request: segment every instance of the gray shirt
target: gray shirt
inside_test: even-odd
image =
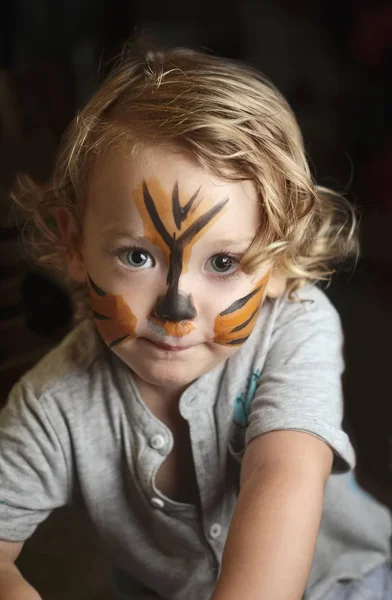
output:
[[[147,597],[139,583],[166,600],[197,600],[210,598],[219,571],[222,552],[239,489],[240,464],[245,447],[254,438],[271,430],[290,429],[307,432],[325,441],[334,451],[333,472],[327,485],[323,518],[306,597],[319,600],[338,578],[357,577],[389,557],[390,518],[387,510],[356,488],[349,470],[354,466],[354,453],[346,433],[341,429],[342,413],[341,373],[343,369],[341,324],[337,313],[318,287],[306,286],[297,295],[308,302],[291,302],[285,297],[265,302],[252,335],[235,355],[190,385],[182,395],[179,405],[181,415],[188,421],[201,507],[174,501],[162,494],[155,484],[155,474],[173,446],[172,432],[150,412],[140,396],[127,366],[102,343],[91,321],[85,320],[15,386],[0,416],[0,539],[19,541],[27,539],[52,510],[71,501],[82,501],[117,566],[118,586],[136,590],[139,598]]]

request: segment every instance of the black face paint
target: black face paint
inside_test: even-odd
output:
[[[214,328],[215,337],[213,339],[216,343],[228,346],[234,346],[244,344],[252,332],[255,325],[261,304],[265,295],[266,289],[271,272],[267,272],[264,276],[247,295],[240,298],[235,301],[227,308],[220,313],[215,319]]]
[[[259,309],[260,308],[257,308],[245,322],[238,326],[232,329],[232,333],[236,333],[247,327],[247,326],[252,320],[255,316]]]
[[[261,290],[261,286],[259,286],[247,295],[239,299],[234,302],[226,309],[222,312],[221,311],[220,316],[224,316],[234,312],[246,305],[249,300]]]
[[[195,192],[185,206],[181,207],[179,202],[179,198],[178,183],[176,182],[173,189],[172,198],[172,207],[174,219],[176,225],[178,230],[181,230],[182,222],[186,219],[191,208],[200,190],[200,188]],[[195,210],[196,206],[193,207]]]
[[[121,295],[114,295],[106,292],[96,284],[88,273],[89,288],[92,312],[98,330],[109,347],[112,348],[126,341],[135,337],[136,317]]]
[[[88,279],[91,286],[97,295],[102,297],[106,296],[106,292],[99,287],[92,279],[88,273]]]
[[[143,182],[143,196],[145,205],[151,220],[159,234],[170,250],[169,272],[167,278],[168,289],[165,295],[158,298],[154,314],[162,320],[168,320],[173,322],[192,319],[196,317],[196,311],[191,296],[186,297],[178,292],[179,281],[183,268],[183,252],[185,247],[190,244],[197,234],[210,223],[213,218],[220,212],[228,201],[227,199],[220,202],[198,218],[177,238],[174,232],[172,237],[166,229],[159,215],[145,182]],[[172,192],[172,209],[176,226],[180,229],[183,222],[191,209],[198,194],[199,189],[182,209],[179,204],[177,183]]]
[[[261,290],[261,285],[253,290],[248,294],[232,303],[229,307],[220,313],[220,316],[223,317],[231,314],[244,307],[249,301],[253,297]],[[232,329],[230,334],[236,333],[246,328],[249,323],[250,323],[258,311],[258,307],[246,321]],[[247,336],[227,341],[227,345],[239,345],[244,343],[248,339],[249,335]]]

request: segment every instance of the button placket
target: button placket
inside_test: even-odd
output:
[[[165,505],[164,501],[160,498],[156,497],[152,497],[150,500],[150,502],[151,506],[155,508],[160,509],[164,508]]]
[[[163,449],[166,444],[166,441],[163,435],[159,434],[156,434],[151,437],[149,441],[152,448],[156,450],[160,450]]]
[[[194,403],[190,400],[186,408],[189,425],[193,454],[202,510],[206,525],[204,533],[211,557],[212,566],[219,567],[221,556],[221,537],[223,537],[223,527],[219,520],[220,513],[216,510],[220,503],[220,486],[211,485],[212,480],[220,482],[219,460],[213,407],[201,397],[201,406],[196,397]]]
[[[220,524],[218,523],[213,523],[210,528],[209,530],[209,534],[212,539],[214,539],[218,538],[221,534],[222,532],[222,528]]]

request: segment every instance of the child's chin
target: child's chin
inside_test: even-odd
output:
[[[163,388],[178,388],[187,386],[195,379],[199,377],[204,373],[194,373],[183,365],[166,365],[156,364],[146,369],[142,366],[138,368],[133,368],[139,377],[151,385]]]
[[[124,363],[134,372],[136,376],[150,385],[163,389],[184,389],[192,382],[205,374],[226,358],[226,353],[217,353],[211,352],[210,348],[206,345],[201,345],[184,353],[174,354],[167,357],[163,357],[152,355],[151,356],[146,353],[134,352],[131,346],[127,347],[125,345],[115,350],[115,352]]]

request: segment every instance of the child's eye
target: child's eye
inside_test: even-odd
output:
[[[120,256],[120,259],[125,265],[134,269],[141,269],[151,267],[155,265],[155,262],[151,255],[146,251],[141,249],[132,249],[123,252]]]
[[[217,254],[210,258],[207,264],[207,270],[218,274],[222,274],[226,275],[234,273],[238,268],[238,261],[232,257],[228,255],[224,254]]]

